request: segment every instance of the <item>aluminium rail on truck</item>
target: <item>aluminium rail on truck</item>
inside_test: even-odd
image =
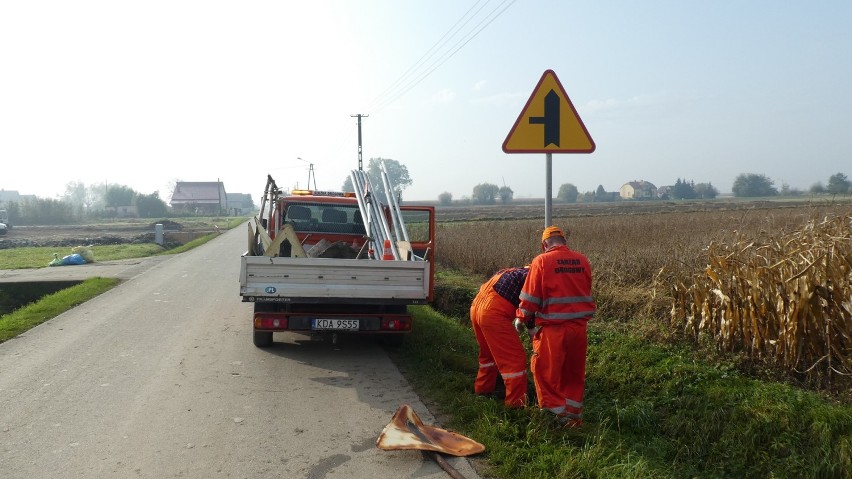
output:
[[[429,294],[430,263],[426,261],[391,261],[352,259],[305,258],[256,256],[243,256],[241,260],[240,293],[244,302],[277,302],[300,303],[333,302],[399,304],[425,304]]]

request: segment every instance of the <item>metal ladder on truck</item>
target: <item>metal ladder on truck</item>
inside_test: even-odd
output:
[[[388,200],[388,207],[393,225],[393,233],[384,212],[384,205],[375,194],[375,189],[367,173],[362,170],[352,170],[350,175],[361,215],[364,222],[368,238],[373,244],[374,251],[379,252],[384,247],[385,241],[389,242],[391,252],[395,260],[408,260],[408,257],[402,258],[400,245],[409,245],[409,238],[398,202],[393,194],[394,190],[386,171],[384,161],[380,162],[382,183]],[[411,260],[421,259],[412,254]],[[410,252],[410,246],[405,249]]]

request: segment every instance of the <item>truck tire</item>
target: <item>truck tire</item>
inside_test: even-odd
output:
[[[253,342],[255,346],[259,348],[263,348],[270,347],[273,342],[273,333],[268,331],[253,331]]]

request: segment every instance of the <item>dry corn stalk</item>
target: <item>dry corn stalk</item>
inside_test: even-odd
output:
[[[800,230],[775,237],[765,232],[755,239],[737,235],[732,243],[712,242],[707,249],[707,266],[704,271],[673,284],[672,323],[694,337],[706,334],[713,338],[720,348],[730,351],[746,351],[753,359],[764,360],[795,372],[818,372],[830,379],[834,374],[852,375],[852,216],[835,216],[809,222]]]

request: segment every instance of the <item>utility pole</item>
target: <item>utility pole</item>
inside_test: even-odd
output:
[[[217,178],[217,185],[216,183],[217,188],[218,200],[219,204],[218,205],[219,215],[223,214],[222,213],[222,207],[221,186],[221,182],[220,178]]]
[[[362,148],[362,144],[361,121],[362,117],[366,118],[370,115],[359,114],[349,115],[352,117],[357,117],[358,133],[358,170],[363,172]]]
[[[314,183],[314,190],[317,190],[316,181],[314,167],[313,163],[303,159],[299,157],[296,158],[307,163],[309,163],[308,180],[307,185],[307,189],[310,189],[311,180],[311,176],[313,175]]]

